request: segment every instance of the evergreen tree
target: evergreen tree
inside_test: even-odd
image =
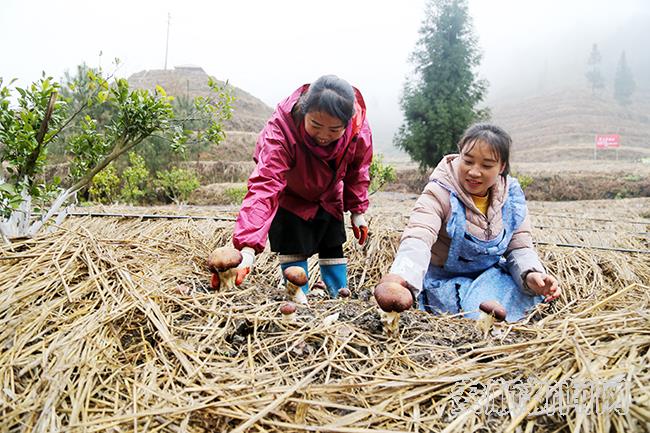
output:
[[[425,18],[420,29],[420,36],[411,60],[415,67],[415,76],[405,83],[401,104],[405,119],[394,139],[396,146],[406,151],[422,168],[435,166],[444,155],[455,151],[458,140],[469,125],[488,116],[488,109],[477,109],[477,105],[485,98],[487,82],[476,78],[474,68],[479,65],[481,57],[473,31],[466,0],[429,0],[426,7]]]
[[[585,74],[591,86],[592,95],[596,95],[597,92],[605,87],[604,79],[600,70],[600,65],[602,57],[598,48],[597,44],[593,44],[592,49],[587,62],[588,66],[586,74]]]
[[[626,59],[625,51],[623,51],[619,60],[614,85],[614,95],[617,101],[622,105],[629,105],[631,102],[631,97],[635,90],[636,86],[632,73],[627,64]]]

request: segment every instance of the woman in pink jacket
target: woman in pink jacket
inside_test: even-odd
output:
[[[479,305],[485,301],[494,301],[501,312],[505,309],[505,320],[519,321],[531,307],[540,302],[553,300],[561,294],[557,280],[546,272],[533,247],[530,220],[523,191],[516,179],[508,176],[511,138],[503,129],[491,124],[475,124],[467,130],[458,143],[459,154],[445,156],[430,177],[430,181],[417,201],[408,225],[404,231],[398,251],[389,273],[381,280],[399,283],[398,289],[383,294],[386,285],[379,285],[374,295],[379,299],[386,296],[393,297],[392,303],[405,306],[416,300],[420,309],[434,313],[464,313],[467,318],[478,318]]]
[[[340,288],[347,287],[347,268],[342,246],[346,239],[343,214],[349,210],[354,233],[360,244],[366,243],[368,231],[364,216],[368,206],[369,169],[372,157],[372,140],[364,101],[360,93],[344,80],[332,75],[321,77],[311,84],[302,86],[280,103],[258,138],[254,158],[257,165],[248,180],[248,191],[242,203],[233,234],[233,245],[244,255],[240,268],[252,267],[256,253],[264,250],[268,236],[272,251],[279,253],[281,268],[297,265],[307,270],[307,258],[318,252],[321,276],[331,296],[336,297]],[[309,291],[306,284],[302,291]]]

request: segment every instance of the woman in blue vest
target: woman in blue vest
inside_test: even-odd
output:
[[[561,290],[555,277],[547,273],[533,247],[530,220],[524,194],[517,180],[508,176],[511,137],[498,126],[482,123],[471,126],[460,140],[458,146],[459,154],[445,156],[430,176],[430,181],[417,201],[401,240],[394,262],[382,281],[400,281],[402,288],[387,295],[396,298],[395,302],[416,300],[420,309],[434,313],[466,313],[466,317],[478,318],[479,305],[485,301],[494,301],[507,312],[506,321],[521,320],[533,306],[542,301],[548,302],[560,296]]]

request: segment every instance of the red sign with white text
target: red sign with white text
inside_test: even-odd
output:
[[[595,144],[597,149],[615,148],[620,148],[620,136],[617,134],[606,134],[604,135],[596,135],[595,140]]]

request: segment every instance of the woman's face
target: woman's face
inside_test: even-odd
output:
[[[499,155],[484,141],[474,141],[476,142],[466,144],[460,154],[461,159],[458,170],[458,177],[462,188],[467,193],[479,196],[484,196],[488,193],[489,188],[496,184],[499,175],[504,169],[505,164],[500,159]]]
[[[319,146],[326,146],[332,142],[338,140],[345,132],[346,126],[339,118],[332,116],[324,112],[316,111],[307,113],[304,118],[306,132],[310,135]]]

